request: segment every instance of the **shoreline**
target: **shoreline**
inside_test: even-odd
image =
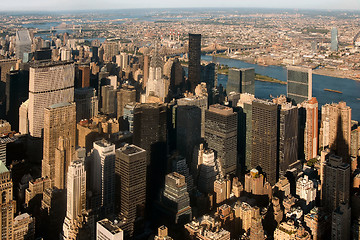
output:
[[[356,72],[353,72],[356,70],[350,70],[344,71],[346,70],[328,69],[313,69],[313,74],[318,75],[331,77],[338,78],[347,79],[355,81],[360,82],[360,71]],[[256,65],[261,66],[276,66],[286,68],[286,66],[282,65],[283,64],[273,65],[266,65],[258,64],[253,61],[251,61],[244,59],[230,57],[225,55],[221,56],[217,55],[216,58],[230,59],[235,60],[242,61],[242,62]],[[351,75],[355,75],[356,73],[359,77],[359,78],[351,76]],[[212,55],[207,55],[210,56]]]

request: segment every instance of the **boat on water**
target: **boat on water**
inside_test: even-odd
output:
[[[343,92],[337,90],[329,89],[324,89],[324,91],[334,92],[337,93],[342,94]]]

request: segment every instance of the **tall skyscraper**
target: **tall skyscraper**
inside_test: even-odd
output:
[[[178,106],[177,111],[177,125],[176,129],[177,133],[176,141],[177,145],[177,149],[182,156],[186,157],[187,163],[189,164],[192,162],[194,147],[201,142],[201,108],[194,106]]]
[[[217,104],[209,106],[209,110],[206,110],[205,115],[205,139],[208,144],[208,147],[216,151],[216,157],[219,158],[222,166],[221,167],[224,174],[232,174],[236,173],[237,169],[237,124],[238,122],[237,117],[237,113],[233,112],[233,109],[228,107]]]
[[[298,160],[298,108],[290,103],[285,103],[281,105],[279,117],[279,124],[280,122],[279,129],[279,172],[280,176],[284,176],[286,172],[289,167]]]
[[[334,211],[338,207],[340,203],[345,203],[349,202],[350,192],[350,165],[343,162],[342,158],[335,155],[330,155],[328,161],[324,168],[324,182],[322,185],[322,198],[324,207],[330,211]]]
[[[31,48],[32,40],[30,34],[28,30],[21,30],[16,32],[16,56],[17,58],[22,60],[24,56],[24,53],[29,53],[31,52]]]
[[[0,174],[1,184],[0,182],[1,198],[0,207],[1,209],[0,214],[0,218],[1,222],[0,229],[1,239],[12,240],[13,238],[13,224],[14,216],[16,208],[16,202],[13,198],[13,183],[12,183],[10,171],[6,168],[5,164],[0,161]]]
[[[304,148],[303,148],[305,156],[305,160],[309,160],[314,158],[317,156],[318,150],[318,139],[319,141],[318,134],[318,104],[317,99],[314,97],[309,100],[304,102],[301,104],[301,108],[299,110],[300,112],[304,112],[305,116],[301,116],[304,118],[305,122],[304,131],[300,130],[299,134],[303,134],[303,136],[299,137],[299,142],[301,138],[302,139],[304,143]],[[302,129],[301,125],[299,129]],[[301,144],[300,141],[299,144]]]
[[[29,92],[29,109],[28,113],[29,119],[29,132],[32,137],[42,137],[42,133],[44,118],[44,109],[54,104],[65,102],[74,102],[74,64],[70,62],[49,62],[47,63],[35,63],[30,67]]]
[[[64,184],[66,177],[67,168],[70,164],[72,160],[72,155],[74,154],[76,137],[76,108],[75,103],[58,103],[44,109],[44,133],[43,150],[42,173],[42,177],[49,177],[54,185],[62,190],[65,186]]]
[[[79,231],[78,225],[82,222],[82,215],[85,214],[86,206],[86,173],[84,163],[84,159],[80,160],[76,160],[72,162],[68,169],[67,182],[67,207],[66,215],[63,226],[63,239],[76,239]]]
[[[134,227],[134,223],[137,217],[142,217],[144,213],[146,198],[146,151],[134,145],[125,145],[125,146],[116,150],[115,175],[116,173],[116,203],[119,207],[119,211],[127,220],[126,227],[125,225],[122,230],[129,231],[129,236],[133,236]]]
[[[144,57],[144,67],[143,71],[144,75],[143,80],[143,90],[146,87],[148,78],[149,76],[149,57],[150,56],[146,55]]]
[[[287,70],[287,97],[291,99],[292,100],[294,104],[298,104],[304,102],[302,101],[310,100],[312,97],[312,69],[310,69],[299,67],[289,67]]]
[[[78,122],[81,120],[86,119],[90,119],[98,115],[98,105],[99,103],[98,98],[96,95],[96,90],[93,88],[77,88],[79,89],[75,89],[75,93],[76,113],[76,122]]]
[[[111,85],[105,85],[101,87],[101,107],[101,112],[108,115],[115,116],[116,116],[117,104],[117,89],[113,89],[115,88]]]
[[[335,210],[332,214],[332,218],[331,239],[334,240],[350,239],[351,234],[350,230],[351,228],[351,209],[349,205],[349,203],[341,203]]]
[[[105,140],[101,140],[93,142],[92,158],[93,164],[92,168],[93,174],[93,189],[95,196],[96,194],[94,206],[100,209],[100,212],[106,214],[113,213],[114,209],[115,197],[115,145]]]
[[[196,86],[200,83],[201,73],[201,34],[193,34],[189,33],[189,57],[188,55],[189,61],[189,66],[188,77],[190,84],[190,92],[194,92]]]
[[[173,172],[166,175],[164,192],[162,198],[162,204],[166,207],[166,211],[171,217],[170,221],[174,221],[175,223],[188,222],[192,217],[192,213],[190,205],[190,199],[189,195],[187,191],[187,187],[184,176],[176,172]]]
[[[347,102],[339,102],[338,104],[334,103],[330,104],[326,104],[322,106],[322,115],[321,120],[322,120],[320,132],[320,147],[324,148],[329,146],[331,150],[335,151],[336,155],[341,156],[346,163],[350,163],[350,159],[349,157],[350,153],[351,129],[351,108],[345,104]]]
[[[229,96],[229,92],[244,93],[255,94],[255,69],[253,68],[249,68],[245,69],[229,69],[228,80],[226,87],[226,91]]]
[[[134,87],[130,86],[123,86],[117,93],[117,119],[118,119],[124,115],[124,109],[125,105],[131,102],[136,102],[136,91]]]
[[[265,174],[266,174],[266,178],[271,185],[275,185],[277,181],[278,177],[278,155],[277,151],[278,147],[278,105],[268,101],[257,99],[252,102],[252,154],[250,166],[251,168],[255,168],[260,167]]]
[[[333,51],[338,51],[338,31],[336,27],[333,27],[331,31],[331,43],[330,50]]]

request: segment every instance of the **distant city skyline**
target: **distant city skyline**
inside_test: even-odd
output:
[[[119,2],[114,0],[105,0],[100,3],[95,0],[61,0],[50,1],[38,0],[29,1],[25,0],[19,0],[7,5],[3,5],[0,12],[7,11],[58,11],[81,10],[102,10],[150,8],[280,8],[303,9],[355,10],[360,10],[360,2],[355,0],[346,0],[342,1],[334,0],[320,0],[316,1],[306,0],[301,2],[297,2],[282,0],[267,1],[265,0],[242,0],[238,1],[232,0],[217,1],[213,0],[200,0],[194,1],[188,0],[184,0],[180,2],[174,0],[165,2],[160,0],[145,1],[143,0],[123,1]]]

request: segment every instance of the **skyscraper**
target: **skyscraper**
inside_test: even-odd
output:
[[[338,51],[338,31],[336,27],[333,27],[331,31],[331,43],[330,50],[333,51]]]
[[[84,163],[84,159],[80,160],[76,160],[72,162],[68,169],[67,182],[67,207],[66,215],[63,226],[63,239],[76,239],[79,230],[78,226],[82,221],[82,216],[85,212],[86,208],[86,173]]]
[[[222,166],[221,167],[224,174],[234,174],[237,169],[237,124],[238,122],[237,117],[237,113],[233,112],[233,109],[228,107],[217,104],[209,106],[209,110],[206,110],[205,115],[205,140],[208,144],[208,147],[216,151],[216,157],[219,158]]]
[[[310,100],[312,97],[312,69],[308,69],[300,67],[289,67],[287,70],[287,97],[291,99],[292,100],[294,104],[298,104],[304,102],[302,101]]]
[[[10,171],[6,168],[5,164],[0,161],[0,177],[1,181],[0,185],[1,195],[0,209],[1,207],[0,216],[1,223],[0,228],[1,239],[12,240],[13,238],[13,223],[16,205],[16,201],[13,198],[13,183],[12,183]]]
[[[123,86],[117,93],[117,119],[118,119],[124,115],[124,109],[125,105],[131,102],[136,102],[136,91],[134,87],[130,86]]]
[[[312,159],[316,157],[318,152],[318,104],[317,99],[314,97],[309,100],[304,102],[300,105],[304,108],[305,112],[305,124],[303,140],[304,144],[304,147],[305,159],[308,160]],[[300,108],[299,111],[303,111]],[[298,134],[302,134],[302,131],[301,133]]]
[[[61,103],[52,105],[44,109],[44,133],[43,150],[42,173],[42,177],[50,177],[52,184],[63,190],[66,177],[67,166],[69,166],[75,149],[76,125],[76,108],[75,103]]]
[[[324,207],[330,211],[334,211],[338,207],[340,203],[345,203],[349,201],[350,193],[350,165],[343,162],[342,158],[335,155],[330,155],[328,161],[324,168],[324,182],[322,185],[322,198]]]
[[[188,222],[192,217],[192,213],[190,205],[190,200],[184,176],[176,172],[173,172],[166,175],[165,182],[165,186],[162,198],[162,204],[166,207],[166,211],[171,217],[170,221],[174,221],[175,223]]]
[[[133,236],[134,227],[134,223],[137,217],[143,216],[145,207],[146,197],[146,151],[134,145],[125,145],[125,146],[116,150],[115,175],[116,173],[116,202],[119,211],[127,220],[127,225],[123,227],[123,230],[128,231],[130,236]]]
[[[32,42],[30,34],[28,30],[21,30],[16,32],[16,56],[17,58],[22,60],[24,56],[24,53],[30,53],[31,51],[31,46]]]
[[[92,164],[93,178],[93,191],[96,196],[94,202],[95,208],[100,209],[100,212],[106,214],[113,213],[114,209],[115,197],[115,145],[105,140],[100,140],[93,143],[92,157],[93,165]]]
[[[349,157],[350,153],[351,129],[351,108],[345,104],[347,102],[339,102],[338,104],[334,103],[330,104],[326,104],[322,106],[322,115],[321,120],[322,120],[320,132],[320,147],[324,148],[329,146],[331,150],[335,151],[336,155],[341,156],[346,163],[350,163],[350,159]]]
[[[201,62],[200,64],[201,58],[201,34],[193,34],[189,33],[189,66],[188,77],[190,84],[190,92],[194,92],[195,88],[200,81],[201,75]]]
[[[278,106],[272,102],[258,99],[257,99],[252,102],[252,154],[250,166],[251,168],[255,168],[260,167],[265,174],[266,174],[266,178],[271,185],[275,185],[277,181],[278,177],[278,161],[277,163],[278,155],[277,151],[278,147]]]
[[[332,218],[331,239],[334,240],[350,239],[351,234],[350,230],[351,226],[351,209],[349,205],[349,203],[341,203],[335,210],[332,214]]]
[[[74,64],[70,62],[49,62],[47,63],[35,63],[30,67],[29,92],[29,107],[28,111],[29,121],[29,132],[32,137],[42,137],[42,133],[44,118],[44,109],[54,104],[65,102],[74,102]]]
[[[280,129],[279,127],[279,172],[280,176],[284,176],[288,168],[294,163],[298,160],[298,108],[290,103],[282,103],[279,116]]]
[[[244,93],[255,94],[255,69],[253,68],[246,68],[248,69],[242,68],[244,69],[229,69],[228,80],[226,87],[226,91],[229,96],[229,92]]]
[[[165,98],[167,97],[169,88],[170,82],[169,80],[164,78],[163,75],[163,68],[164,64],[158,52],[157,48],[156,46],[155,51],[155,52],[151,59],[149,71],[149,75],[146,86],[146,102],[152,102],[152,98],[154,97],[158,99],[158,102],[165,102]]]
[[[76,113],[76,122],[78,122],[81,120],[86,119],[90,119],[98,115],[98,105],[99,103],[98,98],[96,95],[96,91],[94,88],[88,87],[90,88],[81,88],[75,89],[75,93]]]

